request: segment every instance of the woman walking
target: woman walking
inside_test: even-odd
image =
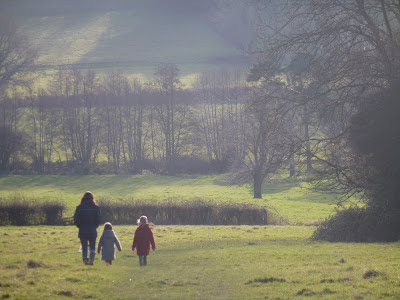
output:
[[[74,224],[79,228],[79,232],[78,236],[80,239],[82,247],[82,253],[83,263],[86,265],[93,265],[94,260],[96,251],[96,247],[97,229],[101,221],[101,212],[99,207],[94,198],[92,193],[88,191],[83,196],[80,203],[76,208],[74,215]],[[88,243],[90,250],[90,256],[88,259]]]

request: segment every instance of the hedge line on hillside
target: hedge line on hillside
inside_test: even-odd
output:
[[[142,215],[146,215],[151,223],[163,225],[267,225],[267,209],[255,205],[243,204],[217,203],[210,201],[196,200],[198,201],[181,201],[177,202],[169,201],[168,202],[122,201],[117,202],[105,201],[100,202],[100,205],[104,222],[110,222],[113,224],[135,224],[138,218]]]
[[[267,209],[259,206],[248,204],[214,203],[216,202],[199,200],[193,201],[170,201],[164,202],[128,200],[114,201],[103,200],[99,202],[102,214],[102,222],[110,222],[115,225],[120,224],[136,224],[137,219],[142,215],[146,215],[151,223],[163,225],[268,225]],[[69,225],[73,224],[72,217],[64,218],[65,205],[61,203],[51,202],[40,202],[33,200],[9,200],[5,201],[0,198],[0,225],[16,225],[20,226],[33,225]]]

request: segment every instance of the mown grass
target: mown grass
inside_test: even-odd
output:
[[[153,229],[158,249],[150,254],[147,267],[139,267],[137,256],[130,250],[134,226],[114,226],[124,251],[118,253],[113,266],[107,266],[97,257],[94,266],[84,266],[81,261],[76,228],[72,226],[60,227],[43,226],[25,227],[0,227],[0,298],[34,299],[135,299],[143,297],[150,299],[303,299],[359,299],[400,298],[399,259],[400,243],[380,244],[347,244],[308,241],[314,228],[307,226],[162,226],[153,225]]]
[[[9,176],[0,176],[0,197],[13,197],[20,192],[27,198],[37,198],[49,201],[53,200],[65,203],[67,207],[66,216],[70,216],[85,191],[90,190],[100,202],[104,199],[118,201],[118,199],[157,200],[209,200],[219,202],[244,203],[251,203],[276,211],[293,224],[312,224],[320,221],[328,217],[335,212],[336,195],[318,193],[309,191],[307,184],[299,181],[285,182],[277,184],[263,184],[263,199],[253,199],[251,187],[247,186],[228,185],[224,176],[203,176],[195,178],[188,178],[146,175],[140,176],[119,176],[115,175],[93,176],[35,176],[11,175]]]

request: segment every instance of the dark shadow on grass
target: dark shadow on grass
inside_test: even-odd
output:
[[[284,283],[287,281],[283,278],[271,277],[267,277],[263,278],[257,278],[253,280],[248,281],[246,284],[259,283],[265,283],[280,282]]]

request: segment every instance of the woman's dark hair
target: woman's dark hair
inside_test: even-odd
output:
[[[94,198],[93,194],[89,191],[87,191],[83,196],[81,200],[81,204],[85,203],[86,202],[87,202],[94,206],[98,206],[98,205],[94,199]]]

